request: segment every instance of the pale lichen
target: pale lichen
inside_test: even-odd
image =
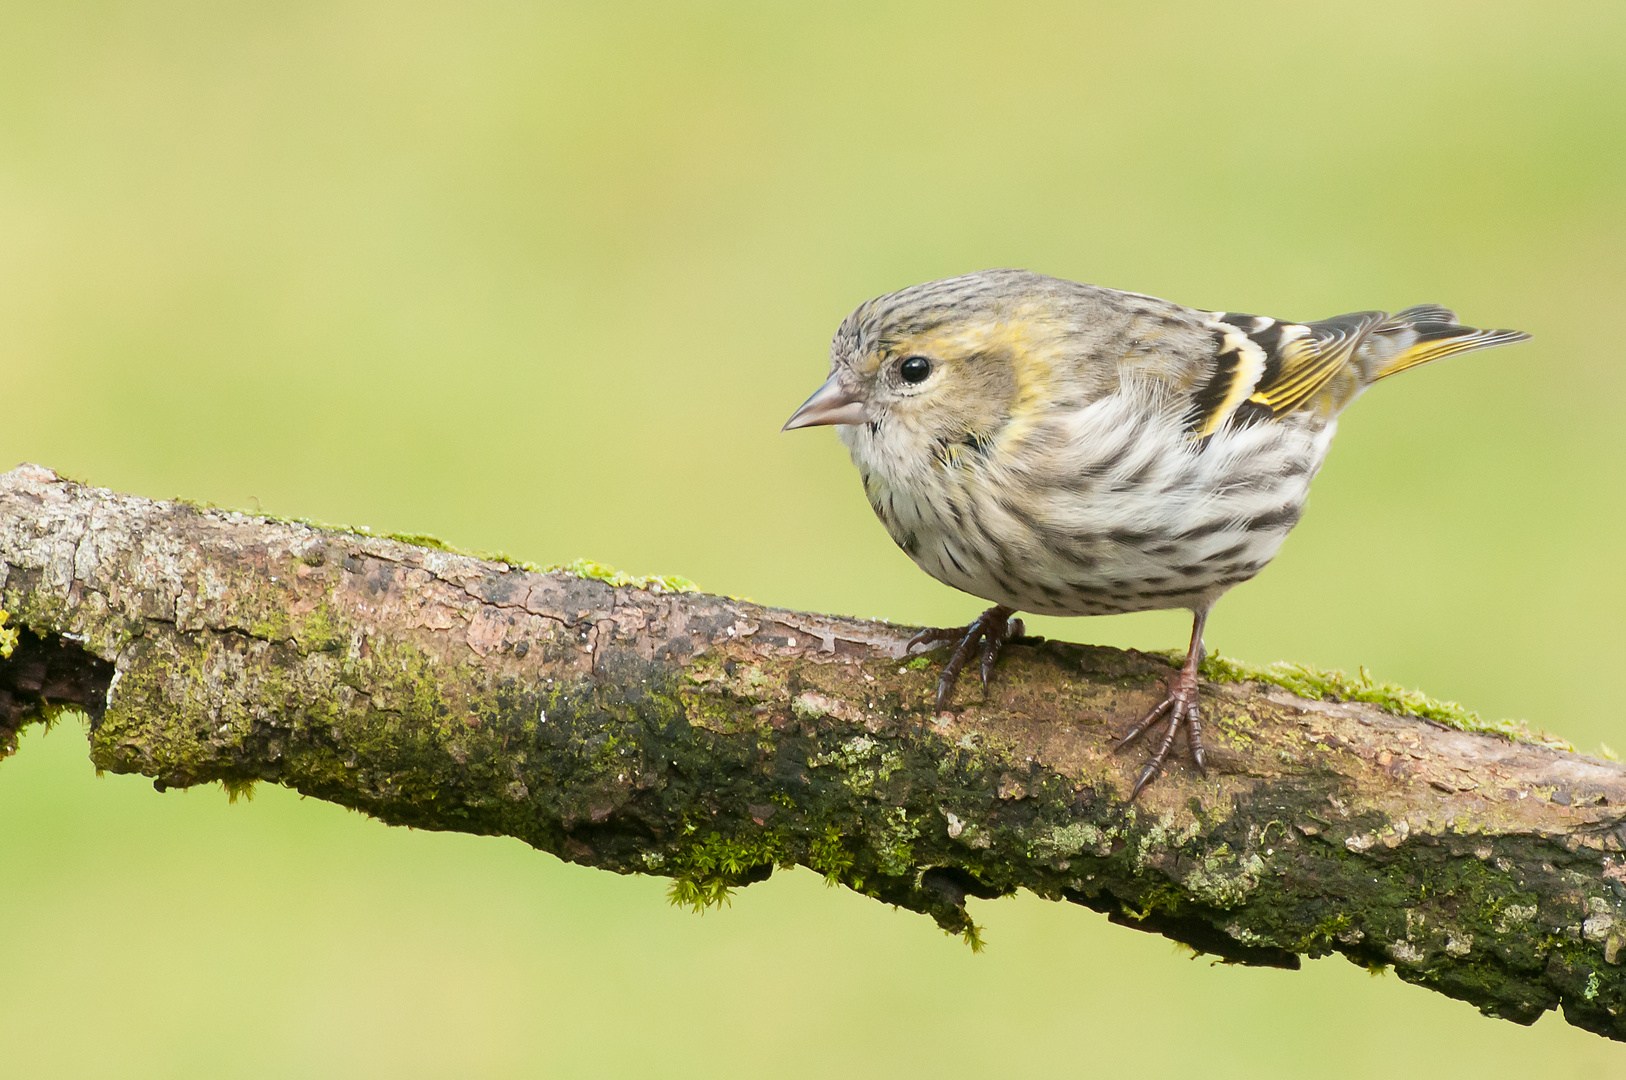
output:
[[[1256,854],[1250,853],[1240,858],[1224,843],[1200,856],[1183,881],[1184,886],[1194,897],[1217,908],[1226,909],[1242,905],[1257,885],[1264,868],[1263,860]]]
[[[1089,822],[1076,822],[1064,826],[1052,827],[1038,832],[1029,843],[1029,852],[1031,856],[1043,859],[1065,858],[1078,855],[1087,851],[1098,858],[1110,855],[1112,839],[1116,830],[1104,830]]]
[[[903,757],[895,751],[881,749],[881,743],[867,736],[856,736],[846,740],[838,749],[811,757],[808,765],[815,767],[835,765],[841,772],[843,783],[855,793],[868,794],[879,784],[884,783],[903,766]]]

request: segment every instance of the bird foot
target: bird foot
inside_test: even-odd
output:
[[[1201,738],[1201,723],[1197,673],[1194,665],[1188,663],[1171,684],[1167,697],[1114,746],[1114,753],[1123,750],[1151,730],[1167,712],[1168,716],[1167,727],[1152,756],[1141,772],[1129,797],[1130,802],[1160,773],[1175,741],[1177,732],[1184,725],[1194,762],[1202,776],[1207,777],[1205,755]]]
[[[1022,635],[1024,628],[1022,620],[1014,617],[1014,609],[997,605],[989,609],[967,626],[952,628],[932,628],[919,631],[905,646],[906,653],[912,652],[916,647],[945,641],[958,642],[950,656],[939,680],[935,702],[935,712],[944,711],[962,669],[979,647],[981,652],[980,676],[985,691],[995,662],[1003,645],[1013,638]]]

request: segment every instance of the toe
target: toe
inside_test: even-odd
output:
[[[1201,719],[1199,709],[1194,705],[1188,710],[1187,721],[1188,740],[1194,762],[1203,778],[1207,779],[1206,762],[1206,756],[1201,736]]]
[[[989,638],[984,641],[982,649],[980,668],[980,676],[982,685],[985,691],[1000,651],[1000,641],[996,638]]]
[[[1172,695],[1165,699],[1117,742],[1113,748],[1114,752],[1120,751],[1131,744],[1147,732],[1175,703],[1175,699]]]
[[[948,630],[940,628],[924,628],[914,635],[905,643],[905,651],[909,652],[918,647],[958,638],[964,629],[959,628]]]
[[[1129,797],[1128,801],[1133,802],[1158,772],[1158,765],[1150,763],[1144,767],[1135,784]]]

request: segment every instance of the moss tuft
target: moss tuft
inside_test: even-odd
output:
[[[17,630],[5,625],[9,615],[4,609],[0,609],[0,659],[9,659],[19,640]]]
[[[670,903],[699,912],[730,903],[733,889],[747,883],[753,871],[786,862],[789,856],[784,844],[772,832],[753,837],[725,836],[715,830],[689,843],[683,851],[665,860],[667,869],[675,877],[668,891]],[[685,831],[694,836],[694,828],[691,824]]]
[[[810,848],[809,867],[824,875],[827,885],[837,886],[853,868],[854,858],[848,851],[839,832],[831,825],[824,836],[813,841]]]
[[[384,538],[408,544],[451,553],[461,553],[451,545],[430,534],[414,533],[390,533],[382,534]]]
[[[578,559],[568,563],[548,567],[546,572],[559,572],[582,578],[598,580],[617,587],[632,587],[657,592],[681,593],[700,592],[700,587],[688,579],[677,575],[657,576],[635,576],[587,559]]]
[[[223,778],[220,782],[222,789],[227,793],[230,804],[236,804],[239,798],[249,802],[253,801],[257,781],[253,779]]]
[[[1489,721],[1457,702],[1437,700],[1417,690],[1375,680],[1363,666],[1355,677],[1338,670],[1324,670],[1312,666],[1282,661],[1263,667],[1213,654],[1204,659],[1202,675],[1213,682],[1257,681],[1279,686],[1303,698],[1371,703],[1393,713],[1420,717],[1463,731],[1501,735],[1513,739],[1572,752],[1576,749],[1568,742],[1550,734],[1532,729],[1522,721],[1503,720]],[[1184,654],[1168,654],[1177,662],[1183,661]]]

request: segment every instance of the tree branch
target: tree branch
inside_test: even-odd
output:
[[[707,904],[781,866],[804,865],[874,898],[931,915],[943,928],[975,938],[964,900],[1028,889],[1237,962],[1297,967],[1299,957],[1340,953],[1524,1024],[1559,1006],[1572,1024],[1625,1040],[1626,768],[1529,740],[1467,731],[1360,702],[1315,700],[1262,681],[1204,683],[1214,761],[1208,780],[1178,766],[1130,805],[1123,802],[1145,750],[1113,756],[1111,740],[1156,700],[1171,669],[1167,657],[1024,638],[1009,646],[985,701],[969,680],[953,717],[930,714],[938,657],[904,662],[905,627],[795,612],[676,589],[681,583],[545,573],[397,539],[114,494],[27,465],[0,477],[0,599],[20,636],[0,668],[0,749],[14,751],[19,728],[70,706],[90,715],[90,758],[100,769],[149,775],[160,790],[218,780],[232,788],[264,780],[414,827],[511,836],[584,866],[673,877],[676,899]]]

